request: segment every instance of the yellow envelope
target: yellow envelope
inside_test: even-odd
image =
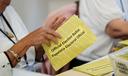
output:
[[[119,57],[128,61],[128,53],[121,55],[119,55]]]
[[[124,41],[120,41],[119,44],[128,45],[128,40],[122,40]]]
[[[55,43],[51,42],[51,46],[43,45],[43,47],[53,67],[56,71],[58,70],[68,63],[74,58],[77,56],[83,51],[95,42],[96,38],[96,37],[88,27],[76,16],[72,16],[71,18],[62,25],[56,30],[62,37],[61,40],[60,38],[58,44],[53,44]]]
[[[103,76],[112,72],[113,70],[113,69],[111,61],[108,56],[105,56],[105,57],[98,59],[86,64],[79,66],[74,68],[74,70],[88,74],[92,76]]]

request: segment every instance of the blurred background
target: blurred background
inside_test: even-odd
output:
[[[60,8],[60,7],[75,1],[77,0],[12,0],[12,4],[11,2],[12,5],[18,13],[25,24],[29,31],[32,31],[37,28],[41,25],[43,24],[43,22],[47,16],[49,12],[50,12],[56,9]]]

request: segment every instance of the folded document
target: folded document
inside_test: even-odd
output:
[[[87,48],[95,42],[96,38],[95,36],[90,29],[86,26],[85,25],[77,16],[72,16],[71,18],[62,25],[56,30],[62,37],[61,40],[60,38],[58,44],[53,44],[55,43],[51,42],[51,46],[43,45],[43,47],[53,67],[56,71],[63,67],[65,65],[78,55]]]

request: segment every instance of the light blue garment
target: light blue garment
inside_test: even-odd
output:
[[[128,0],[117,0],[117,2],[119,6],[124,14],[124,16],[123,16],[125,20],[127,20],[128,22]]]

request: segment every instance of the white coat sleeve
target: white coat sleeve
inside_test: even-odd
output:
[[[12,69],[9,61],[7,57],[4,53],[0,53],[0,76],[12,76]]]
[[[89,27],[93,29],[98,29],[95,31],[99,31],[104,32],[104,31],[106,28],[107,24],[111,21],[115,19],[122,19],[123,17],[123,13],[121,9],[119,7],[116,1],[117,0],[80,0],[80,9],[79,7],[80,11],[80,18],[86,23],[88,23],[86,24],[90,26]]]

